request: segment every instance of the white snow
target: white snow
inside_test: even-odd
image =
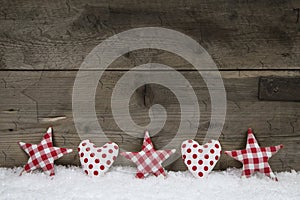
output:
[[[258,174],[248,179],[244,179],[240,178],[241,170],[237,169],[231,169],[221,172],[213,172],[204,180],[200,180],[193,177],[188,171],[184,172],[173,172],[169,171],[167,178],[152,176],[142,180],[134,178],[135,168],[125,167],[113,167],[104,177],[92,178],[85,175],[79,167],[70,167],[56,166],[56,176],[52,178],[38,171],[30,174],[19,175],[21,168],[8,169],[4,168],[0,168],[0,199],[96,199],[141,200],[150,199],[183,200],[228,199],[232,200],[253,199],[257,200],[261,199],[284,200],[291,199],[300,200],[300,172],[288,172],[276,173],[280,182],[276,182],[264,176]]]

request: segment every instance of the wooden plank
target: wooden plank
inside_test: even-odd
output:
[[[9,167],[23,165],[28,158],[16,143],[20,141],[35,143],[39,142],[47,127],[51,125],[54,127],[54,145],[76,149],[80,139],[75,128],[72,113],[72,90],[75,78],[77,72],[50,72],[0,72],[0,165]],[[226,121],[220,139],[224,150],[240,149],[245,147],[246,131],[248,127],[252,127],[258,140],[262,146],[276,145],[282,143],[286,147],[270,160],[272,168],[276,171],[281,171],[293,169],[300,170],[299,147],[300,139],[299,102],[259,101],[257,96],[259,78],[256,72],[243,73],[233,72],[222,72],[227,94],[227,112]],[[157,85],[148,85],[146,92],[142,89],[137,91],[132,97],[130,104],[131,116],[136,123],[142,125],[149,123],[148,110],[151,104],[162,104],[168,112],[167,122],[161,132],[153,137],[154,145],[159,149],[165,146],[175,136],[180,120],[179,106],[176,97],[167,88]],[[96,110],[99,121],[107,137],[129,151],[138,151],[141,147],[142,139],[131,136],[125,133],[118,128],[111,113],[110,98],[115,84],[126,72],[111,71],[105,72],[97,89],[96,100]],[[205,136],[211,116],[209,95],[204,82],[197,72],[187,72],[182,73],[191,83],[199,100],[199,105],[201,113],[200,125],[195,139],[201,143]],[[242,165],[225,155],[222,155],[221,160],[218,164],[216,169],[225,169],[229,167],[238,167]],[[78,156],[75,152],[59,160],[56,164],[79,164]],[[186,169],[183,163],[180,159],[167,168],[174,170],[181,170]],[[132,165],[131,163],[119,156],[116,165]],[[178,145],[182,142],[182,138],[177,138]],[[150,96],[149,101],[145,102],[145,96]],[[104,139],[99,136],[98,144]],[[159,114],[156,119],[163,119]],[[186,89],[179,84],[178,88]],[[275,75],[281,74],[274,71]],[[144,133],[136,133],[141,135]]]
[[[261,77],[259,83],[259,99],[263,100],[288,101],[300,101],[300,77],[291,77],[287,78],[281,77]]]
[[[298,5],[289,0],[277,1],[270,0],[264,1],[254,1],[242,0],[237,2],[225,0],[199,1],[167,0],[162,2],[158,0],[150,1],[123,1],[119,0],[111,1],[107,0],[103,1],[87,0],[64,1],[56,0],[51,1],[21,0],[8,1],[0,0],[0,69],[20,70],[24,69],[31,70],[57,69],[68,70],[78,69],[84,58],[94,47],[110,36],[132,28],[153,26],[169,28],[185,33],[200,43],[212,57],[220,69],[224,70],[247,69],[299,69],[300,58],[299,54],[300,42]],[[142,50],[129,53],[123,56],[109,68],[113,69],[129,69],[137,64],[146,63],[150,61],[170,65],[183,70],[192,69],[192,66],[179,57],[160,50]]]

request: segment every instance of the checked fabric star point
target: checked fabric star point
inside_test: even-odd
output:
[[[49,127],[46,134],[43,137],[42,141],[38,144],[32,144],[21,142],[19,142],[20,147],[27,153],[30,157],[28,161],[20,175],[25,171],[28,172],[32,171],[36,169],[40,168],[46,173],[52,176],[55,174],[54,169],[54,160],[58,159],[64,155],[64,154],[71,153],[72,149],[53,147],[52,138],[52,129],[53,128]]]
[[[243,163],[242,177],[246,177],[247,178],[249,177],[257,171],[263,173],[272,179],[278,181],[277,177],[275,175],[272,171],[270,166],[268,162],[269,158],[283,148],[283,147],[282,143],[281,145],[266,147],[260,147],[253,133],[251,128],[248,128],[248,133],[246,149],[241,150],[225,151],[225,155],[226,154],[239,161]]]
[[[137,166],[136,178],[144,178],[148,176],[150,174],[154,174],[155,176],[159,176],[161,175],[166,176],[165,170],[162,166],[162,162],[169,158],[176,150],[175,149],[169,150],[155,150],[148,131],[145,131],[144,142],[143,140],[142,150],[139,152],[125,152],[119,153],[127,159],[133,161]]]

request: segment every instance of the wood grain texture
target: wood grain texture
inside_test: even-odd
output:
[[[278,1],[269,0],[263,1],[255,1],[243,0],[239,1],[227,0],[198,1],[168,0],[162,2],[158,0],[148,1],[139,1],[105,0],[101,1],[89,0],[62,1],[58,0],[49,1],[45,0],[0,0],[0,70],[71,70],[78,69],[84,58],[94,47],[110,36],[132,28],[153,26],[169,28],[185,33],[200,43],[212,57],[220,69],[224,70],[247,69],[299,69],[300,58],[299,11],[300,5],[295,1],[288,0]],[[137,64],[151,61],[171,65],[178,69],[193,69],[189,64],[173,57],[170,53],[158,50],[142,50],[129,53],[121,57],[119,61],[109,68],[114,69],[127,69]]]
[[[222,74],[227,94],[227,113],[226,120],[220,139],[224,150],[240,149],[245,147],[246,133],[248,127],[252,127],[261,146],[276,145],[282,143],[285,147],[269,161],[274,171],[300,170],[300,102],[274,101],[259,100],[259,76],[300,77],[300,24],[299,20],[300,6],[299,1],[289,0],[276,1],[270,0],[262,1],[242,0],[237,2],[232,0],[193,1],[174,0],[158,1],[86,0],[63,1],[57,0],[50,1],[42,0],[0,0],[0,166],[10,167],[24,165],[28,157],[17,145],[18,141],[38,143],[49,125],[54,126],[54,145],[71,148],[76,151],[58,160],[56,164],[73,165],[80,165],[76,150],[81,139],[76,131],[72,112],[72,91],[76,74],[86,55],[97,45],[114,34],[133,28],[154,26],[168,28],[181,32],[191,37],[201,44],[213,58]],[[169,52],[155,49],[143,49],[125,54],[112,63],[99,82],[95,98],[97,118],[107,137],[121,146],[126,151],[140,151],[143,133],[124,133],[117,125],[112,115],[111,106],[111,95],[117,81],[132,67],[151,62],[165,64],[179,71],[191,84],[198,98],[201,114],[200,125],[195,139],[202,143],[210,123],[211,113],[211,104],[209,94],[205,83],[194,68],[186,60]],[[152,104],[162,104],[166,110],[168,115],[164,128],[157,134],[151,136],[156,148],[161,149],[175,137],[180,119],[180,108],[176,96],[166,88],[153,83],[139,88],[132,96],[129,106],[132,118],[138,125],[146,125],[150,122],[148,111]],[[215,169],[225,169],[229,167],[241,167],[240,163],[223,154]],[[180,158],[167,169],[178,170],[186,169]],[[133,165],[120,156],[115,165]],[[105,139],[97,134],[95,144],[101,145]],[[184,138],[178,137],[175,142],[178,147]],[[92,130],[84,126],[88,137]],[[183,85],[175,85],[180,90],[186,90]],[[163,120],[162,116],[158,115],[157,120]]]
[[[58,146],[73,148],[75,152],[58,160],[56,164],[73,165],[78,165],[79,161],[76,152],[80,139],[75,128],[72,113],[72,91],[76,72],[47,71],[33,72],[0,72],[0,165],[9,167],[23,165],[27,160],[27,155],[17,146],[18,141],[34,143],[39,142],[47,127],[51,125],[54,127],[54,144]],[[272,102],[258,100],[258,87],[259,77],[252,72],[242,74],[230,72],[222,72],[227,93],[227,113],[225,125],[220,137],[221,142],[224,150],[240,149],[245,147],[247,127],[252,127],[261,146],[284,144],[285,148],[270,160],[272,168],[276,171],[281,171],[293,169],[300,170],[300,144],[300,120],[300,102],[282,102],[278,101]],[[168,114],[167,121],[161,132],[152,138],[156,148],[160,149],[168,143],[175,136],[180,118],[179,106],[175,95],[166,88],[158,85],[147,85],[148,89],[140,88],[132,97],[130,103],[131,116],[136,123],[142,125],[149,123],[148,110],[151,105],[160,104],[164,106]],[[110,99],[113,88],[118,79],[123,76],[125,72],[115,71],[109,71],[104,73],[102,78],[98,85],[96,96],[96,110],[99,121],[107,137],[129,151],[138,151],[141,147],[142,139],[131,136],[120,130],[116,124],[111,114]],[[211,116],[209,95],[205,84],[197,72],[193,71],[180,72],[188,79],[193,87],[198,98],[201,114],[200,126],[195,140],[201,143],[206,133]],[[241,167],[240,163],[223,154],[221,160],[215,169],[225,169],[229,167]],[[178,170],[186,169],[180,158],[167,169]],[[132,165],[131,163],[119,156],[115,165]],[[102,140],[100,136],[96,143],[100,145]],[[135,133],[142,137],[144,133]],[[178,88],[186,89],[179,84]],[[179,145],[182,139],[178,138]],[[279,75],[278,71],[273,73]],[[87,133],[92,130],[87,129]]]
[[[259,83],[259,98],[263,100],[292,101],[300,101],[300,77],[288,77],[290,78],[282,77],[261,77]]]

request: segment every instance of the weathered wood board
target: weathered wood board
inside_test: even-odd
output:
[[[76,152],[76,148],[80,141],[74,125],[72,114],[72,91],[76,72],[51,72],[1,72],[0,77],[0,125],[1,129],[0,140],[0,166],[18,166],[26,163],[27,157],[17,145],[17,141],[22,141],[34,143],[39,142],[47,127],[51,125],[54,127],[54,141],[56,145],[75,149],[75,152],[57,161],[58,164],[80,164]],[[300,102],[258,101],[258,88],[259,78],[252,72],[242,74],[230,72],[222,72],[227,93],[227,113],[226,122],[220,138],[224,150],[244,148],[247,128],[252,127],[261,146],[275,145],[281,143],[286,147],[270,160],[273,169],[280,171],[293,169],[300,170],[300,134]],[[153,141],[156,147],[160,148],[167,144],[175,135],[180,119],[179,105],[175,96],[166,88],[156,85],[148,85],[147,93],[141,89],[134,94],[130,103],[131,111],[131,116],[137,124],[144,125],[149,123],[148,112],[149,106],[155,103],[162,104],[168,112],[168,119],[162,131],[153,137]],[[105,72],[97,88],[96,101],[96,110],[99,121],[108,138],[117,143],[124,149],[138,151],[141,146],[142,140],[131,136],[121,131],[115,123],[111,113],[110,102],[111,94],[116,81],[127,72],[110,71]],[[181,72],[191,83],[199,100],[201,115],[200,126],[195,140],[201,142],[206,134],[210,118],[210,104],[209,95],[205,84],[197,72],[193,71]],[[240,163],[223,154],[221,160],[216,169],[224,169],[228,167],[240,167]],[[168,168],[178,170],[186,169],[180,159]],[[122,164],[131,165],[128,161],[119,157],[116,164]],[[144,97],[150,97],[149,101],[145,104]],[[185,89],[183,86],[177,87]]]
[[[60,1],[32,0],[0,0],[0,167],[10,167],[23,165],[27,160],[27,156],[17,145],[18,141],[38,143],[46,129],[50,125],[54,127],[54,145],[75,149],[73,153],[58,160],[56,164],[73,165],[80,165],[76,151],[80,138],[75,128],[72,112],[72,90],[77,72],[86,55],[97,45],[114,34],[133,28],[144,27],[163,27],[179,31],[191,37],[202,45],[208,52],[216,63],[223,77],[227,95],[227,114],[225,124],[220,139],[224,150],[240,149],[245,147],[246,132],[248,127],[252,127],[258,140],[263,147],[282,143],[285,147],[269,161],[276,172],[293,169],[300,170],[300,102],[278,99],[263,98],[259,84],[259,77],[300,77],[300,2],[293,0],[272,1],[226,0],[199,1],[167,0],[139,1],[105,0],[101,1],[91,0]],[[209,126],[211,115],[211,103],[206,85],[193,66],[180,57],[165,51],[154,49],[143,49],[125,54],[112,63],[99,82],[95,99],[97,117],[107,137],[129,151],[139,151],[142,140],[124,133],[117,125],[112,115],[111,106],[111,94],[116,83],[130,68],[149,62],[165,64],[177,70],[189,80],[197,96],[201,113],[200,125],[196,137],[196,141],[202,142]],[[166,88],[158,85],[148,85],[138,89],[132,97],[129,105],[132,119],[141,126],[149,123],[148,111],[151,105],[160,104],[164,106],[168,115],[167,121],[161,132],[152,138],[156,148],[162,148],[175,136],[180,118],[180,109],[175,95]],[[240,163],[223,154],[215,169],[225,169],[229,167],[241,167]],[[186,169],[180,158],[167,169],[178,170]],[[119,156],[115,165],[129,165],[133,164]],[[184,86],[178,85],[178,90],[185,90]],[[104,139],[99,136],[98,145]],[[177,140],[178,144],[184,139],[180,137]],[[134,134],[142,136],[143,132]]]
[[[261,1],[242,0],[237,2],[232,0],[189,1],[177,0],[128,1],[116,0],[105,0],[101,1],[89,0],[85,1],[81,0],[68,1],[55,0],[51,1],[43,0],[0,0],[0,69],[29,70],[71,70],[78,69],[84,58],[95,46],[108,37],[131,28],[155,26],[169,28],[185,33],[200,43],[208,52],[218,65],[219,69],[234,70],[239,69],[299,69],[300,57],[299,10],[300,4],[292,0],[275,1],[271,0]],[[167,62],[177,69],[191,69],[191,67],[174,58],[168,53],[157,50],[150,52],[146,51],[133,52],[123,56],[119,63],[111,66],[112,69],[125,69],[124,63],[130,63],[130,67],[136,65],[130,57],[135,57],[137,62],[153,60],[158,62],[162,61]]]
[[[283,78],[273,77],[261,77],[259,83],[259,99],[266,100],[288,101],[300,101],[300,78],[298,77]]]

